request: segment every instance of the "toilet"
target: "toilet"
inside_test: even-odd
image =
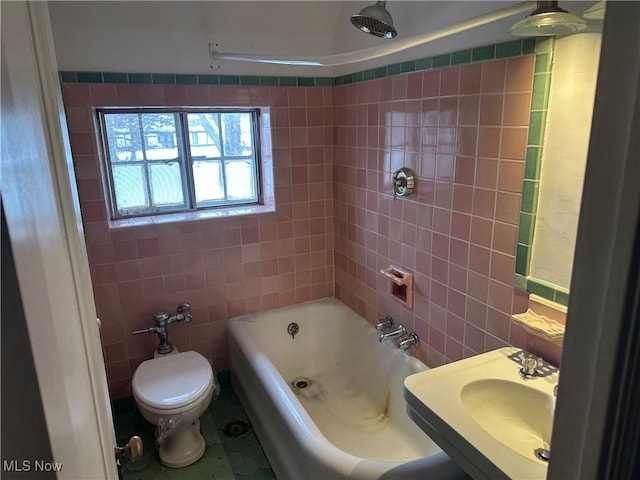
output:
[[[134,374],[132,382],[133,395],[140,412],[146,420],[157,426],[156,437],[159,441],[159,455],[162,464],[168,467],[177,468],[189,465],[197,461],[205,452],[205,442],[200,430],[199,418],[208,407],[217,388],[212,368],[208,360],[198,353],[193,351],[160,355],[139,365]]]

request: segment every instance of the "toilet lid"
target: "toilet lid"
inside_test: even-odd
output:
[[[199,397],[206,393],[213,380],[212,368],[208,361],[199,353],[192,351],[180,353],[145,361],[136,369],[132,381],[133,392],[137,399],[152,407],[159,409],[175,409],[196,401]]]

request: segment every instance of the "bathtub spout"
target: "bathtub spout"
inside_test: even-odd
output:
[[[404,326],[400,325],[397,325],[394,329],[380,334],[379,337],[379,342],[383,342],[389,339],[401,336],[406,334],[407,332]]]

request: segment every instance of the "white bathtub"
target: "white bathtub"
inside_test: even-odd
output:
[[[403,381],[406,376],[428,368],[423,363],[401,351],[391,342],[379,344],[376,330],[360,316],[334,298],[320,300],[229,320],[230,355],[233,386],[246,409],[267,456],[278,479],[417,479],[421,480],[467,478],[446,454],[408,418],[402,394]],[[293,388],[292,381],[300,377],[310,383],[306,388]],[[286,330],[291,322],[297,323],[300,329],[293,339]]]

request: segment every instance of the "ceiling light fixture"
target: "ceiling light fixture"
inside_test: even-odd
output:
[[[538,1],[536,10],[522,20],[513,25],[509,30],[512,35],[529,37],[536,36],[546,36],[563,35],[577,32],[586,28],[587,24],[584,20],[576,16],[570,14],[565,10],[559,7],[557,1]]]
[[[586,10],[583,14],[583,18],[590,20],[603,20],[605,16],[606,4],[605,0],[601,0]]]
[[[390,14],[386,9],[386,1],[377,1],[376,4],[363,8],[360,12],[351,16],[350,21],[356,28],[366,33],[382,38],[391,39],[397,36],[397,32],[393,25],[393,20]]]

